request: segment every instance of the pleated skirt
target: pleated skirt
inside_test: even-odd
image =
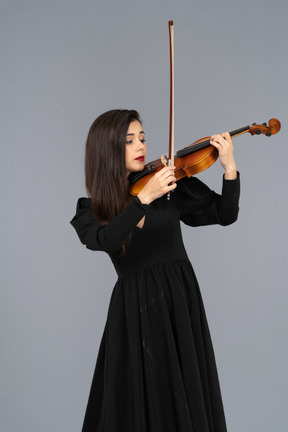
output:
[[[156,264],[138,272],[118,279],[112,293],[105,326],[99,350],[86,411],[82,432],[227,432],[226,425],[214,353],[200,290],[190,261],[185,259],[166,263]]]

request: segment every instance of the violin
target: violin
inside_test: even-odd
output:
[[[162,155],[161,158],[146,164],[143,171],[129,174],[130,191],[131,195],[136,195],[140,192],[150,179],[156,173],[161,170],[164,166],[171,165],[176,167],[174,173],[176,181],[184,177],[190,177],[210,167],[218,159],[218,150],[210,144],[210,137],[203,138],[180,150],[174,156],[174,25],[173,21],[168,21],[169,33],[170,57],[170,114],[169,137],[169,153],[168,158]],[[250,125],[231,131],[229,136],[234,137],[249,132],[252,136],[263,134],[270,136],[278,133],[281,127],[280,121],[275,118],[271,118],[268,123]],[[170,192],[168,192],[167,199],[170,199]]]
[[[174,156],[174,163],[175,169],[174,174],[176,178],[176,182],[184,177],[190,177],[205,170],[215,163],[218,157],[218,150],[210,144],[210,137],[206,137],[196,141],[190,145],[176,152]],[[135,173],[131,173],[129,177],[130,185],[130,193],[133,195],[137,195],[147,183],[152,176],[168,164],[167,156],[161,156],[161,158],[146,164],[143,171]],[[231,137],[235,137],[249,132],[252,136],[263,134],[269,137],[270,136],[276,134],[280,131],[281,125],[280,121],[275,118],[271,118],[268,123],[258,124],[254,123],[229,132]]]

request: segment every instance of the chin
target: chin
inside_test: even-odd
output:
[[[141,163],[138,162],[133,168],[133,172],[143,171],[141,170],[143,170],[145,166],[145,162],[141,162]]]

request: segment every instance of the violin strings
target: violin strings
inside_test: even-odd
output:
[[[179,157],[183,157],[193,153],[210,146],[210,138],[206,140],[199,143],[192,144],[191,146],[185,148],[178,151],[177,150],[176,156]],[[250,128],[250,125],[231,131],[230,134],[231,137],[247,132]]]

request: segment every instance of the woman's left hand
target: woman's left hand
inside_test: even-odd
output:
[[[231,137],[228,131],[219,135],[211,135],[210,140],[211,145],[212,145],[218,149],[220,162],[225,172],[225,179],[230,180],[237,178],[237,173],[236,166],[233,153],[233,146]]]

